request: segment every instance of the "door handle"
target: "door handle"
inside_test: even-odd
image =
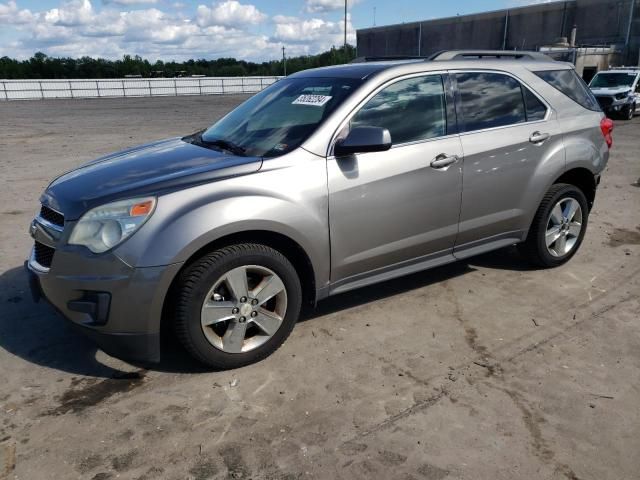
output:
[[[435,169],[444,169],[457,162],[460,158],[456,155],[447,155],[443,153],[435,157],[430,164],[431,167]]]
[[[542,133],[538,131],[535,131],[537,132],[532,133],[529,139],[530,142],[535,144],[544,142],[546,140],[550,137],[550,133]]]

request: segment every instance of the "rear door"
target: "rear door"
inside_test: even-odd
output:
[[[409,268],[417,262],[451,254],[457,231],[462,180],[460,141],[456,131],[453,103],[446,75],[437,73],[415,76],[391,81],[370,96],[346,123],[338,137],[344,136],[352,126],[375,126],[389,129],[393,145],[389,151],[364,153],[341,158],[329,157],[327,163],[328,174],[332,278],[336,292],[341,282],[377,275],[405,266]]]
[[[542,171],[541,164],[547,161],[564,161],[562,133],[550,107],[526,85],[507,73],[492,71],[460,71],[451,73],[456,85],[456,110],[461,131],[460,137],[464,154],[462,200],[459,230],[455,251],[458,258],[474,254],[486,244],[502,243],[506,245],[519,241],[529,226],[531,203],[530,186]]]

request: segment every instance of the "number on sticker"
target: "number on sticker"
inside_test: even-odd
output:
[[[324,106],[333,96],[318,95],[308,94],[302,94],[297,99],[292,102],[292,104],[299,105]]]

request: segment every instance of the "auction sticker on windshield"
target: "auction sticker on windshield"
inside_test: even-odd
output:
[[[333,96],[316,95],[310,94],[304,94],[295,99],[291,104],[298,105],[324,106]]]

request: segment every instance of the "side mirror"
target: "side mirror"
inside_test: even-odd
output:
[[[388,129],[379,127],[363,126],[353,128],[345,138],[338,141],[334,147],[334,154],[336,157],[349,155],[357,153],[374,152],[385,151],[390,149],[392,145],[391,136]]]

